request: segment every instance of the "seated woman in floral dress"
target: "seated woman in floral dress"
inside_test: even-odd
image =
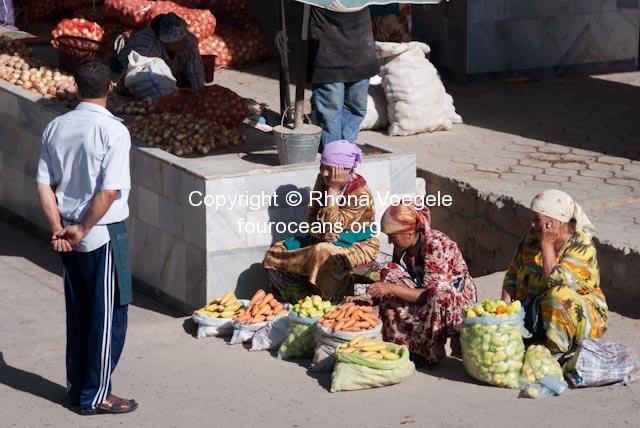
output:
[[[380,312],[383,322],[383,340],[409,346],[409,350],[432,365],[444,357],[447,338],[458,334],[464,308],[476,303],[476,286],[470,275],[465,261],[456,243],[445,234],[430,227],[430,213],[428,208],[418,209],[413,203],[388,207],[384,214],[381,223],[381,229],[389,238],[389,242],[394,245],[393,261],[381,271],[381,281],[369,286],[368,293],[374,297],[380,297]]]

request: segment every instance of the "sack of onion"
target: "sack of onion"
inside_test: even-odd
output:
[[[199,44],[199,48],[201,55],[216,55],[216,67],[235,67],[260,63],[268,60],[272,57],[270,47],[262,31],[258,26],[247,30],[231,27],[220,27],[218,30],[216,34],[204,40]]]
[[[103,7],[105,18],[117,20],[119,22],[130,27],[137,28],[142,28],[146,26],[148,22],[146,16],[147,13],[151,8],[154,2],[147,0],[105,0]]]
[[[216,26],[216,20],[214,16],[209,10],[203,9],[191,9],[187,7],[183,7],[171,1],[163,1],[159,2],[155,2],[146,14],[146,21],[150,23],[152,19],[161,14],[172,12],[184,19],[188,26],[188,30],[198,38],[198,40],[203,40],[214,33]]]
[[[87,39],[93,41],[100,42],[104,34],[104,31],[100,25],[95,22],[88,21],[83,18],[75,18],[71,19],[64,19],[51,31],[51,45],[55,48],[59,48],[58,39],[59,37],[70,36]]]

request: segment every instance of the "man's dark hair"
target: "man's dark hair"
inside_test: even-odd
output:
[[[88,57],[81,60],[75,70],[74,77],[78,88],[78,92],[81,97],[91,99],[98,98],[102,98],[106,96],[108,92],[110,83],[110,69],[95,57]]]

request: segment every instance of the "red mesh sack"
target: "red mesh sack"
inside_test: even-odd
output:
[[[51,31],[51,43],[54,48],[58,48],[58,38],[62,36],[70,36],[87,39],[91,41],[99,42],[103,39],[104,32],[101,26],[95,22],[88,21],[82,18],[75,18],[71,19],[64,19]],[[93,43],[88,43],[89,46],[93,46]]]
[[[104,16],[109,19],[113,19],[131,28],[141,28],[146,26],[148,22],[146,16],[147,13],[155,2],[147,0],[105,0],[103,7]]]
[[[212,13],[208,10],[202,9],[192,9],[181,6],[171,1],[161,1],[155,3],[148,12],[146,18],[148,23],[158,15],[172,12],[179,16],[186,21],[189,31],[197,37],[200,41],[205,39],[214,33],[216,26],[216,19]]]
[[[270,46],[261,29],[256,26],[249,30],[238,28],[229,28],[225,26],[219,28],[217,33],[201,42],[199,46],[201,55],[217,55],[216,62],[216,67],[235,67],[259,63],[271,59],[271,51]]]

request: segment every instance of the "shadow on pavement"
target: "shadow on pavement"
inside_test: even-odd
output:
[[[59,255],[50,248],[47,243],[19,229],[22,226],[29,230],[28,224],[15,226],[4,221],[0,221],[0,234],[3,238],[0,242],[0,256],[9,256],[19,258],[23,258],[58,276],[62,276],[62,263]],[[40,235],[45,231],[33,231]]]
[[[41,398],[68,408],[69,402],[66,394],[66,390],[63,386],[42,377],[42,376],[10,366],[5,362],[3,353],[0,351],[0,383],[9,387]]]
[[[332,373],[331,371],[327,372],[319,372],[307,371],[307,375],[311,378],[315,379],[321,387],[329,391],[331,390],[332,378],[331,380]]]
[[[437,364],[432,366],[424,366],[418,369],[417,371],[434,377],[436,382],[437,381],[445,379],[450,381],[487,386],[484,384],[479,382],[468,376],[463,366],[461,359],[450,357],[446,357]]]
[[[493,82],[467,86],[451,85],[447,87],[454,99],[457,111],[461,114],[466,124],[478,127],[561,145],[570,148],[577,148],[636,160],[640,160],[640,146],[633,138],[640,134],[640,122],[636,117],[640,101],[640,87],[620,82],[585,76],[566,78],[550,78],[535,82],[508,84]]]

